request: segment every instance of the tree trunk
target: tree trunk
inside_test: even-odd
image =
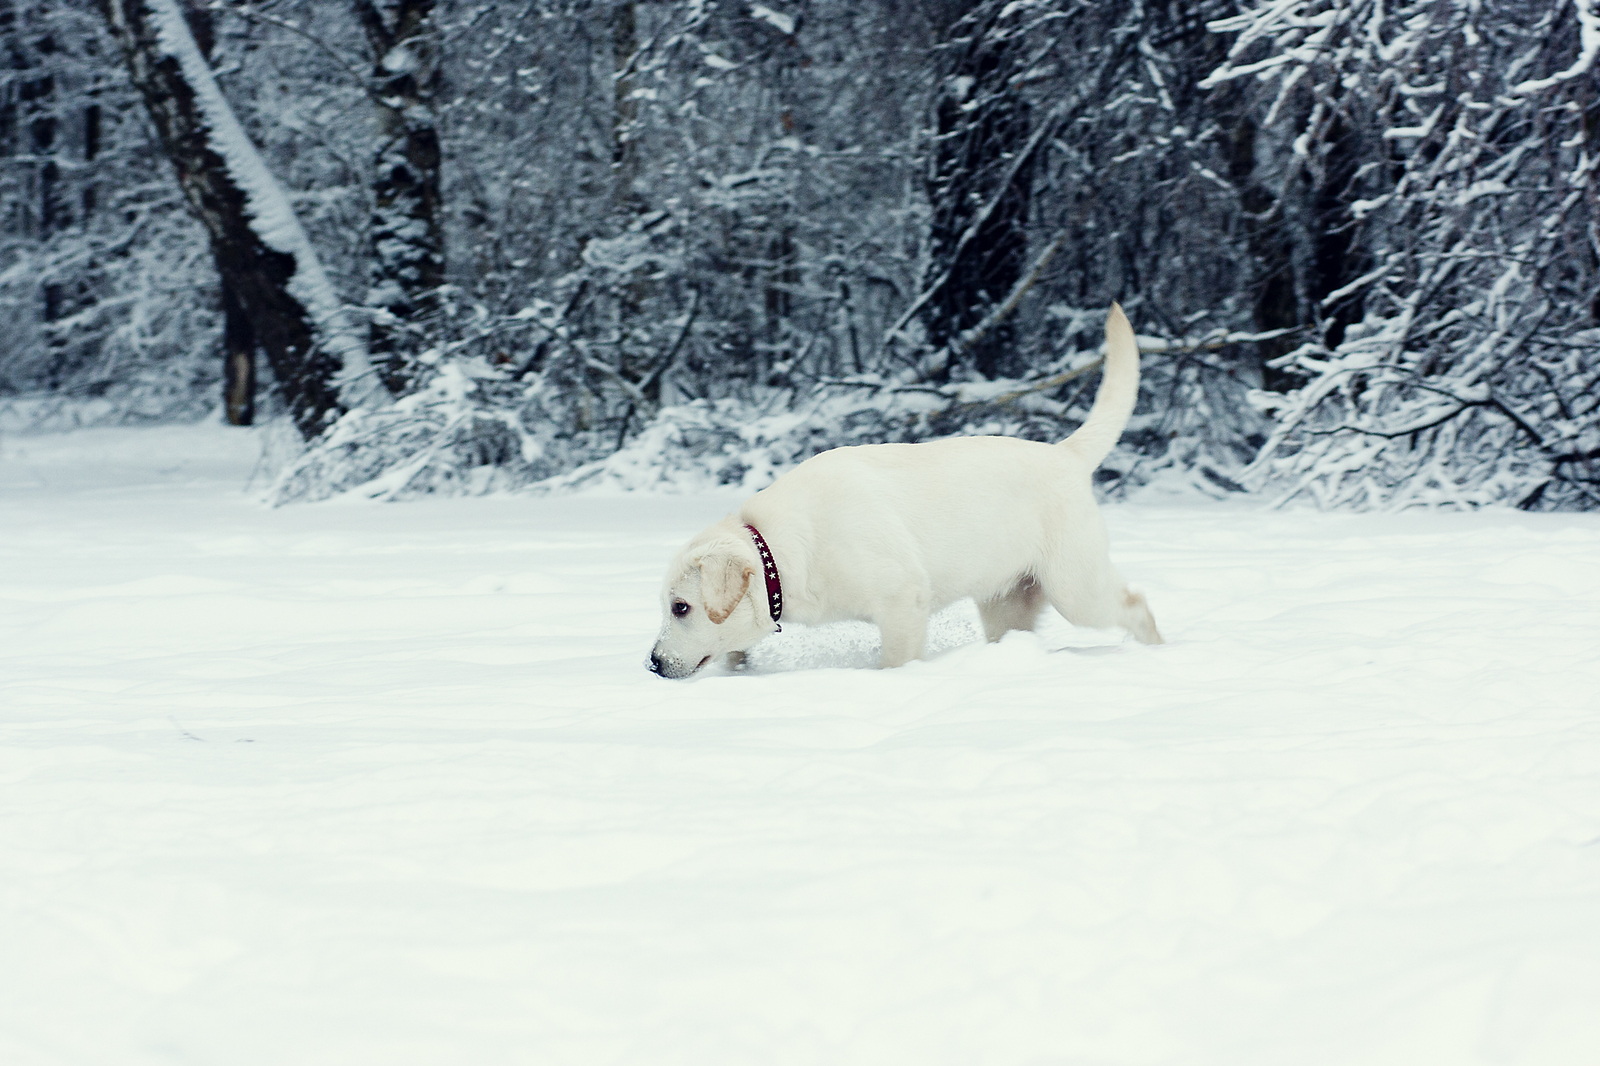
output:
[[[1031,122],[1030,107],[1012,83],[1021,57],[993,3],[980,3],[956,25],[936,107],[936,126],[926,190],[931,204],[929,279],[946,278],[929,299],[923,312],[930,345],[946,349],[962,332],[977,325],[1012,291],[1024,272],[1027,248],[1025,227],[1031,199],[1031,165],[1012,166],[1029,141]],[[1007,321],[993,328],[969,353],[975,368],[986,378],[995,378],[1014,343],[1013,328]]]
[[[438,289],[444,280],[443,233],[441,223],[440,149],[435,102],[441,76],[438,42],[432,19],[435,0],[353,0],[373,54],[377,102],[377,146],[375,154],[367,304],[372,310],[368,347],[389,392],[398,396],[410,391],[416,379],[419,354],[425,346],[427,320],[438,311]]]
[[[61,124],[58,114],[57,79],[47,66],[57,49],[54,37],[47,34],[34,41],[33,48],[46,68],[22,82],[20,93],[27,120],[28,148],[36,164],[36,216],[33,236],[42,244],[72,224],[67,199],[63,195],[62,169],[59,161]],[[66,372],[70,357],[67,351],[67,339],[60,328],[51,326],[73,313],[72,287],[64,277],[47,274],[40,282],[43,321],[53,377]]]
[[[1335,115],[1327,129],[1318,168],[1314,168],[1310,207],[1311,251],[1307,282],[1313,309],[1321,309],[1322,301],[1361,275],[1365,263],[1356,239],[1356,223],[1349,206],[1355,198],[1354,187],[1359,167],[1359,152],[1351,131],[1341,116]],[[1323,344],[1330,350],[1338,347],[1349,325],[1360,319],[1362,302],[1359,293],[1337,301],[1325,311]]]
[[[1253,324],[1262,333],[1301,325],[1291,242],[1281,204],[1256,173],[1256,143],[1259,130],[1242,103],[1231,124],[1225,144],[1230,176],[1240,195],[1241,226],[1256,274],[1253,283]],[[1269,364],[1298,345],[1300,338],[1290,334],[1258,344],[1262,388],[1283,393],[1300,382],[1296,375]],[[1239,94],[1229,86],[1226,93],[1235,100]]]
[[[637,138],[638,103],[634,96],[636,84],[632,68],[638,49],[636,4],[631,0],[624,0],[615,5],[611,18],[613,70],[612,174],[613,180],[613,202],[619,216],[638,214],[644,206],[634,186],[639,172]]]
[[[255,410],[256,370],[256,340],[249,316],[233,290],[224,282],[221,293],[224,316],[224,404],[226,421],[231,425],[247,426],[253,424]]]
[[[258,345],[267,356],[293,421],[305,438],[316,438],[340,412],[370,396],[365,348],[343,323],[339,303],[281,188],[271,176],[218,89],[177,0],[100,0],[100,5],[193,213],[208,230],[212,255],[226,294],[238,303]]]
[[[223,314],[223,400],[225,421],[231,425],[253,425],[257,379],[257,345],[250,319],[238,297],[224,278],[220,285],[220,303]],[[212,61],[215,47],[215,28],[210,9],[191,6],[185,14],[198,48],[208,63]]]
[[[93,164],[98,156],[101,144],[103,109],[98,102],[90,102],[84,107],[83,114],[84,144],[84,160],[86,164]],[[81,196],[82,210],[82,222],[86,228],[98,208],[96,184],[91,173],[84,183]],[[92,95],[97,90],[91,90]]]

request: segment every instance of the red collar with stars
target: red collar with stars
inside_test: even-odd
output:
[[[783,604],[781,585],[775,560],[767,544],[758,530],[752,525],[746,523],[745,527],[751,535],[761,559],[768,599],[770,615],[776,625],[780,620]]]

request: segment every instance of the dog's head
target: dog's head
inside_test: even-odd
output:
[[[670,679],[690,676],[719,655],[747,649],[774,631],[775,627],[750,591],[752,579],[759,581],[762,570],[752,539],[734,519],[725,520],[696,536],[671,564],[662,590],[663,626],[650,658],[650,670]]]

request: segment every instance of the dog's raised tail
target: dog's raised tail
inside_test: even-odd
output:
[[[1078,451],[1096,467],[1105,459],[1120,437],[1132,413],[1138,394],[1139,370],[1139,352],[1132,328],[1120,305],[1114,302],[1108,313],[1105,330],[1105,355],[1101,381],[1088,417],[1080,427],[1060,444]]]

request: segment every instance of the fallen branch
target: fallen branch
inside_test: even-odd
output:
[[[1304,331],[1305,327],[1288,327],[1255,333],[1232,332],[1221,330],[1215,331],[1198,339],[1181,338],[1176,340],[1141,336],[1136,339],[1142,355],[1168,354],[1217,349],[1237,344],[1257,343]]]
[[[639,385],[640,391],[646,395],[650,395],[667,369],[673,364],[680,349],[688,335],[697,313],[700,300],[700,289],[694,288],[691,294],[691,302],[678,333],[666,352]],[[654,399],[659,403],[659,392],[655,393]]]
[[[528,358],[511,376],[511,380],[520,381],[539,367],[548,351],[551,341],[555,339],[565,325],[567,320],[587,294],[589,286],[588,278],[584,278],[579,282],[567,303],[554,323],[546,328],[546,335],[536,346]]]
[[[922,392],[947,397],[959,406],[972,408],[1007,404],[1034,393],[1051,390],[1100,368],[1105,360],[1103,354],[1087,363],[1043,378],[1020,382],[1016,388],[990,397],[976,396],[972,383],[936,386],[915,382],[898,384],[845,378],[819,380],[818,387],[844,387],[867,388],[894,393]],[[1142,336],[1136,338],[1142,356],[1176,355],[1268,340],[1299,331],[1300,327],[1253,333],[1219,331],[1196,339],[1173,339]],[[1044,255],[1036,267],[1043,268]],[[1000,383],[981,383],[992,386]]]
[[[974,326],[962,332],[944,349],[935,355],[921,375],[924,379],[941,373],[974,347],[1016,309],[1022,299],[1037,281],[1044,269],[1059,250],[1066,237],[1064,230],[1056,236],[1039,255],[1030,269],[1016,284],[1005,300]]]
[[[1090,362],[1052,376],[1032,382],[1014,390],[991,397],[962,401],[958,400],[956,407],[965,408],[974,408],[1005,405],[1032,394],[1057,388],[1079,377],[1086,375],[1103,367],[1105,356],[1101,355]]]
[[[639,386],[628,379],[621,371],[600,359],[590,356],[585,356],[582,362],[583,366],[609,376],[619,385],[635,404],[647,404],[648,402]]]

